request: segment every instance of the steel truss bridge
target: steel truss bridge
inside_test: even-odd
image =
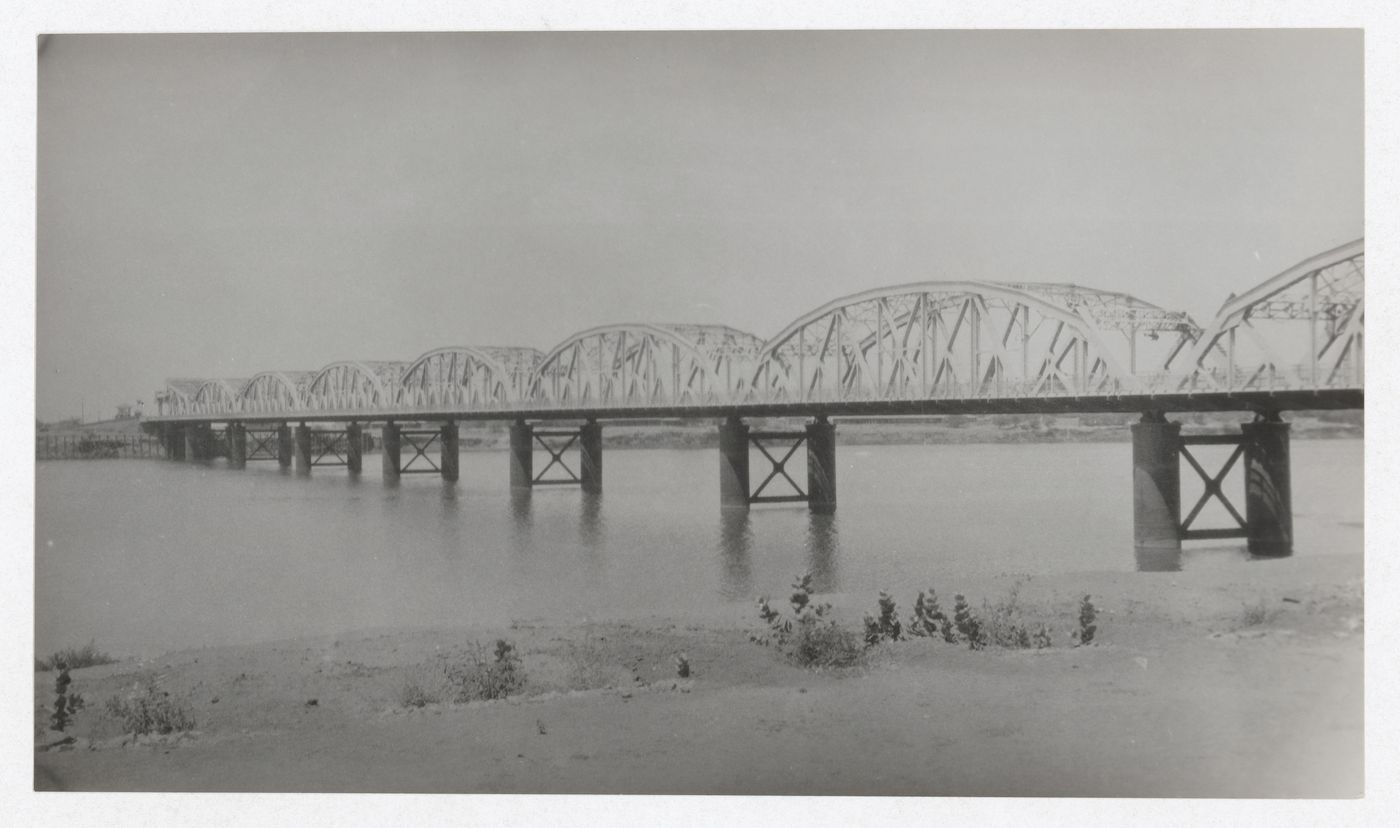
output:
[[[1071,411],[1226,410],[1361,407],[1364,375],[1364,240],[1356,240],[1304,261],[1224,303],[1216,317],[1203,326],[1185,312],[1165,309],[1130,295],[1067,284],[973,281],[932,281],[890,286],[839,298],[803,314],[768,339],[721,325],[632,323],[600,326],[575,333],[551,349],[478,345],[438,348],[410,361],[338,361],[317,370],[266,371],[245,379],[171,379],[157,397],[159,421],[340,421],[592,418],[973,413]]]

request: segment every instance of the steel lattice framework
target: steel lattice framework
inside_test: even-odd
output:
[[[374,417],[443,413],[648,409],[727,406],[961,400],[1028,400],[1063,397],[1110,399],[1159,395],[1342,391],[1362,389],[1364,332],[1364,240],[1321,253],[1226,301],[1215,319],[1203,328],[1185,313],[1163,308],[1126,294],[1061,283],[962,281],[929,281],[870,290],[831,301],[799,317],[768,341],[724,325],[635,323],[602,326],[575,333],[546,353],[527,347],[461,346],[431,350],[411,362],[335,362],[315,372],[267,372],[242,380],[171,380],[156,397],[162,418],[301,417],[314,413]]]

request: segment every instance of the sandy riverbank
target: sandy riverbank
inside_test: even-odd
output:
[[[1362,559],[1338,554],[1168,573],[1085,573],[1032,579],[1019,589],[1026,619],[1050,623],[1056,633],[1052,649],[978,651],[925,639],[883,644],[859,668],[825,672],[802,670],[746,639],[756,629],[659,619],[579,625],[523,621],[501,629],[360,631],[339,636],[174,652],[148,663],[127,662],[73,671],[74,687],[89,703],[70,730],[78,742],[55,750],[35,749],[35,786],[42,790],[356,791],[1280,797],[1350,797],[1362,794],[1363,738]],[[504,701],[403,705],[409,683],[431,692],[444,664],[462,663],[473,641],[490,642],[507,637],[524,656],[525,694]],[[131,741],[100,708],[149,679],[192,711],[197,729],[183,738]],[[1076,649],[1069,640],[1081,596],[1087,592],[1100,611],[1097,643]],[[953,590],[997,600],[1014,582],[1003,578],[937,586],[950,605]],[[853,628],[877,596],[852,595],[837,602]],[[54,673],[35,674],[35,705],[51,703]],[[901,616],[907,616],[918,584],[896,589]],[[690,678],[677,676],[675,653],[689,657]]]

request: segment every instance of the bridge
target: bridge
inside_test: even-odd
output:
[[[167,457],[202,461],[212,456],[215,426],[222,426],[231,467],[266,458],[308,472],[316,465],[341,465],[360,472],[367,425],[380,424],[385,478],[426,471],[455,481],[458,471],[458,422],[508,420],[511,424],[511,485],[522,488],[565,481],[597,493],[602,487],[602,424],[610,420],[680,418],[720,419],[721,503],[728,508],[791,500],[825,512],[836,504],[834,417],[1061,412],[1133,412],[1143,416],[1133,427],[1135,538],[1140,546],[1179,546],[1182,540],[1243,537],[1257,553],[1288,553],[1292,540],[1286,410],[1363,408],[1364,240],[1359,239],[1305,260],[1239,295],[1231,295],[1208,324],[1127,294],[1067,284],[978,281],[926,281],[876,289],[832,300],[803,314],[768,339],[723,325],[637,323],[605,325],[577,332],[547,351],[518,346],[466,345],[435,349],[410,361],[338,361],[317,370],[275,370],[240,379],[174,379],[156,397],[158,412],[145,426],[161,435]],[[1255,415],[1237,434],[1182,435],[1168,412],[1239,411]],[[1182,519],[1179,473],[1183,456],[1206,485],[1202,500]],[[1202,468],[1188,447],[1204,443],[1235,445],[1224,469],[1213,475]],[[1244,515],[1221,492],[1221,480],[1241,457],[1247,471]],[[1193,521],[1210,498],[1218,498],[1238,525],[1215,529],[1193,528]],[[805,418],[802,429],[756,432],[745,419]],[[544,478],[532,469],[536,447],[569,474],[562,480]],[[805,488],[789,476],[784,465],[805,443],[808,475]],[[770,464],[769,474],[755,489],[749,481],[750,445]],[[765,487],[781,474],[796,494],[764,495]],[[580,473],[567,466],[563,452],[577,444]],[[781,459],[768,450],[777,442],[787,446]]]

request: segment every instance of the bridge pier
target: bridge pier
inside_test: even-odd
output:
[[[533,426],[523,420],[515,420],[510,427],[510,486],[514,489],[531,489],[533,482]]]
[[[602,491],[603,456],[602,451],[602,427],[594,420],[589,420],[580,428],[579,437],[581,455],[580,486],[585,493],[598,494]]]
[[[749,509],[749,426],[737,417],[729,417],[720,425],[719,434],[720,468],[720,499],[722,508],[736,508]]]
[[[204,462],[212,459],[213,447],[213,434],[211,426],[205,423],[189,424],[184,427],[184,457],[191,462]]]
[[[291,430],[287,422],[283,422],[278,426],[277,433],[278,463],[281,468],[286,468],[292,466],[293,443]]]
[[[1291,555],[1293,539],[1290,468],[1290,427],[1274,411],[1251,423],[1242,424],[1246,478],[1246,520],[1248,528],[1248,549],[1252,554],[1272,556]]]
[[[836,508],[836,489],[835,426],[824,416],[817,416],[816,422],[806,425],[807,443],[808,503],[810,511],[825,514],[833,513]]]
[[[1133,455],[1134,540],[1137,547],[1164,549],[1181,549],[1180,423],[1168,423],[1161,412],[1146,412],[1138,423],[1132,425]]]
[[[183,461],[185,457],[185,440],[183,427],[167,424],[162,426],[161,436],[165,450],[166,459],[174,461]]]
[[[310,474],[312,464],[311,449],[311,430],[305,422],[301,422],[295,429],[295,448],[296,470],[298,474]]]
[[[230,422],[226,429],[226,439],[228,446],[228,453],[230,468],[246,468],[247,458],[247,435],[245,426],[240,422]]]
[[[401,435],[399,426],[391,420],[384,424],[381,430],[382,464],[382,473],[385,480],[398,480],[400,476]]]
[[[446,481],[456,481],[459,477],[459,430],[456,421],[446,421],[441,428],[441,441],[439,466],[442,478]]]
[[[362,470],[363,436],[362,428],[357,422],[350,422],[346,428],[347,444],[346,463],[348,471],[353,474],[359,474]]]

